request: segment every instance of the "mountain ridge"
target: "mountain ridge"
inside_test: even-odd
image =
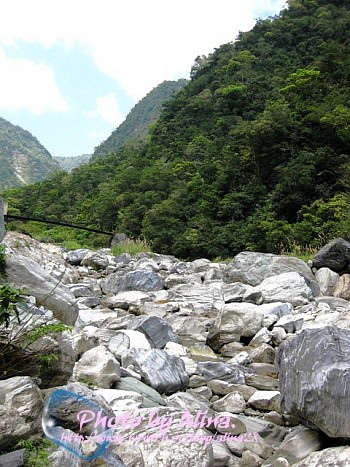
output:
[[[12,187],[19,187],[31,183],[42,180],[54,171],[59,170],[59,167],[45,147],[28,131],[0,117],[0,162],[1,166],[0,181],[0,191]]]
[[[93,161],[100,157],[105,156],[118,150],[126,144],[139,144],[144,141],[149,131],[149,126],[155,122],[159,116],[163,105],[186,85],[187,80],[183,79],[175,81],[164,81],[158,85],[149,92],[131,109],[126,118],[112,133],[106,140],[96,147],[91,159]]]

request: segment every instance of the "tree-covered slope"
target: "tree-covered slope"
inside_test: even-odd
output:
[[[243,249],[277,252],[292,247],[294,243],[317,246],[335,235],[349,237],[350,127],[350,11],[346,0],[290,0],[287,8],[277,17],[258,21],[252,31],[241,33],[235,42],[223,45],[209,56],[198,58],[192,69],[190,83],[168,103],[151,132],[147,142],[142,148],[127,147],[110,156],[75,170],[69,175],[59,174],[53,179],[7,195],[11,202],[23,213],[57,216],[108,229],[116,229],[133,236],[142,236],[152,243],[156,251],[171,253],[183,258],[229,256]]]
[[[49,153],[32,134],[18,126],[12,124],[4,119],[0,118],[0,191],[10,187],[16,187],[42,180],[54,171],[59,169],[58,163],[54,161]]]
[[[114,152],[122,147],[127,143],[139,143],[143,141],[148,133],[150,125],[156,121],[160,114],[163,104],[167,101],[186,85],[187,81],[183,78],[176,81],[164,81],[153,89],[141,100],[134,106],[127,116],[125,120],[119,127],[114,130],[110,136],[95,149],[92,160],[96,160],[98,157],[105,156]]]

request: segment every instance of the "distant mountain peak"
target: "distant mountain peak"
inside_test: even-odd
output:
[[[97,146],[91,159],[92,161],[112,153],[116,151],[126,144],[136,144],[143,141],[148,133],[150,125],[157,120],[161,112],[163,104],[178,93],[188,82],[186,79],[180,79],[176,81],[164,81],[154,88],[132,108],[124,121],[112,133],[107,139]]]
[[[59,169],[57,162],[52,157],[45,147],[28,131],[0,117],[0,164],[1,168],[0,177],[0,191],[12,187],[17,187],[45,179],[51,173]]]

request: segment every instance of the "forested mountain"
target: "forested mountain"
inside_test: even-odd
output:
[[[290,248],[295,243],[315,246],[339,234],[349,238],[350,134],[350,11],[348,0],[289,0],[288,5],[277,17],[259,20],[250,32],[240,33],[236,41],[219,47],[210,56],[197,58],[191,72],[191,81],[167,105],[153,128],[146,144],[141,148],[125,148],[112,155],[77,169],[70,174],[58,174],[51,179],[6,195],[21,213],[51,216],[124,232],[133,236],[142,236],[152,243],[156,251],[174,254],[181,258],[229,256],[245,249],[276,252]]]
[[[0,192],[10,187],[16,187],[42,180],[54,171],[59,169],[58,163],[54,161],[49,153],[32,134],[18,126],[16,126],[4,119],[0,118]]]
[[[73,169],[78,167],[83,164],[85,164],[90,161],[91,155],[92,154],[84,154],[79,156],[63,157],[53,157],[53,158],[59,165],[61,169],[67,172],[71,172]]]
[[[141,100],[134,106],[127,116],[124,122],[115,129],[109,137],[96,148],[91,160],[95,160],[99,157],[108,155],[116,151],[122,147],[127,143],[139,143],[143,141],[148,133],[150,125],[156,121],[160,114],[163,104],[184,87],[187,82],[184,78],[176,81],[164,81],[153,89]]]

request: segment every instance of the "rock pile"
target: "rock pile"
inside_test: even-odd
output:
[[[125,466],[273,466],[350,465],[350,448],[346,446],[350,439],[350,321],[349,317],[350,275],[345,273],[350,259],[350,244],[339,238],[318,254],[312,267],[297,258],[250,252],[240,253],[228,264],[199,259],[192,262],[183,262],[173,257],[152,253],[114,257],[109,249],[65,251],[59,247],[43,244],[18,233],[8,233],[4,241],[7,248],[7,273],[9,282],[26,292],[27,307],[20,309],[21,325],[12,320],[10,328],[14,334],[36,328],[40,324],[64,323],[73,329],[42,336],[32,344],[31,350],[37,354],[55,353],[58,357],[50,363],[49,373],[43,375],[38,368],[29,368],[27,373],[0,381],[0,450],[12,445],[22,438],[41,433],[41,414],[45,401],[59,388],[79,395],[101,407],[113,422],[108,428],[123,441],[110,443],[106,452]],[[50,456],[50,465],[88,465],[63,447],[57,447]],[[66,421],[65,428],[79,433],[76,404],[66,404],[57,418]],[[127,416],[131,417],[121,426],[117,421]],[[3,328],[0,332],[1,342],[7,337]]]

